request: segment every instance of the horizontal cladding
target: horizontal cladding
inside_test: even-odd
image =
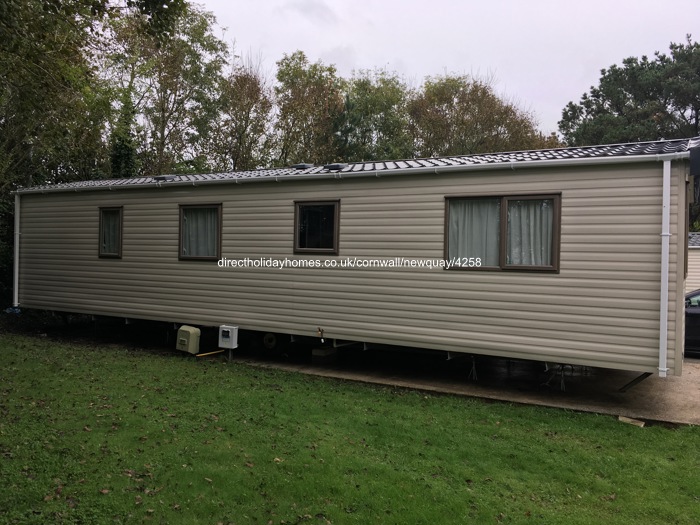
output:
[[[688,251],[688,262],[687,277],[685,289],[686,293],[700,289],[700,249],[696,248],[690,248]]]
[[[244,328],[314,335],[320,325],[328,338],[350,339],[652,371],[658,351],[658,331],[661,200],[660,163],[615,168],[582,168],[545,172],[526,170],[423,177],[394,177],[200,187],[22,196],[21,304],[29,307],[206,324],[233,322]],[[215,262],[178,260],[179,204],[223,203],[222,257],[231,258],[316,259],[293,255],[294,200],[341,199],[340,255],[317,259],[373,258],[442,259],[444,248],[445,197],[522,193],[562,193],[561,270],[558,274],[513,272],[388,269],[291,269],[219,268]],[[98,210],[99,206],[123,206],[123,259],[97,259]],[[670,311],[670,346],[674,348],[675,312]],[[672,240],[670,261],[674,272],[679,252]],[[675,237],[679,223],[674,213],[671,228]],[[673,296],[677,283],[669,284]]]

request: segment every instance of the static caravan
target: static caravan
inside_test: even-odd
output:
[[[15,307],[155,320],[198,326],[230,325],[258,332],[402,346],[636,371],[680,375],[683,360],[685,267],[689,184],[700,139],[680,140],[408,160],[310,166],[306,163],[285,168],[216,174],[90,181],[22,189],[16,193]]]
[[[688,234],[687,276],[686,280],[685,291],[687,293],[700,289],[700,233],[694,232]]]

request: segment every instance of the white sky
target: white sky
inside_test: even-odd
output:
[[[543,132],[556,131],[562,110],[568,101],[579,101],[582,94],[598,83],[600,70],[631,56],[653,56],[655,51],[667,52],[669,43],[684,43],[686,34],[691,34],[694,41],[700,40],[700,1],[694,0],[389,0],[194,0],[216,16],[226,41],[235,43],[237,54],[262,61],[263,71],[272,79],[276,61],[297,50],[303,50],[311,62],[334,64],[341,76],[349,78],[354,70],[380,68],[397,73],[414,86],[419,86],[426,76],[453,73],[492,78],[497,92],[535,115]]]

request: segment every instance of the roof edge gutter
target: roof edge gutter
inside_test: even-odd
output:
[[[137,189],[164,188],[176,186],[194,186],[220,184],[272,182],[280,182],[311,179],[315,180],[330,179],[339,179],[361,177],[379,177],[403,175],[414,175],[428,173],[435,174],[478,171],[530,169],[545,167],[560,167],[651,162],[663,162],[690,158],[690,151],[665,154],[647,155],[637,155],[610,157],[599,157],[526,161],[516,161],[486,164],[477,164],[403,168],[387,170],[372,170],[352,172],[335,171],[324,173],[312,173],[258,178],[236,177],[222,179],[195,181],[171,181],[163,184],[145,185],[135,184],[56,188],[29,188],[16,190],[14,194],[97,191]]]

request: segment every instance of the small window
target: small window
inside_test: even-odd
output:
[[[220,258],[221,246],[221,216],[222,208],[220,203],[210,205],[180,205],[180,240],[179,259],[217,260]]]
[[[112,207],[108,208],[99,208],[99,257],[106,258],[121,258],[122,254],[122,207]]]
[[[535,270],[559,271],[559,241],[560,195],[539,195],[534,196],[518,196],[463,198],[448,198],[446,214],[446,258],[456,263],[450,268],[459,269]]]
[[[294,253],[323,254],[338,254],[339,213],[340,201],[324,201],[322,202],[295,202],[295,236]]]

